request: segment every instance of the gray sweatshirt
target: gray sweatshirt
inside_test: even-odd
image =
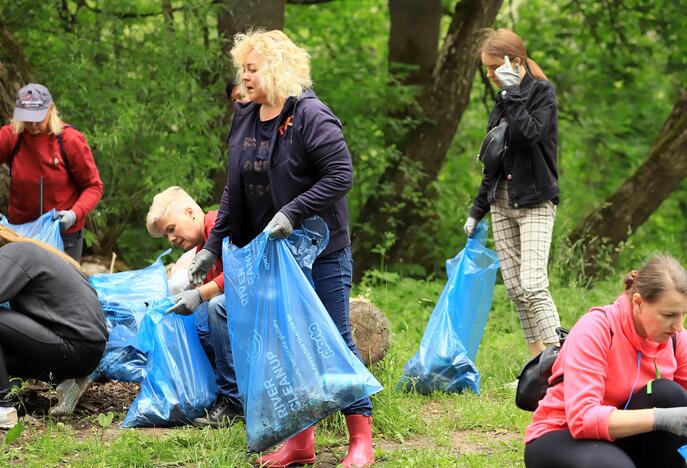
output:
[[[13,242],[0,247],[0,302],[9,301],[12,310],[22,313],[49,328],[61,337],[86,342],[101,343],[107,341],[107,332],[103,313],[96,292],[85,276],[70,264],[57,256],[34,244],[27,242]]]

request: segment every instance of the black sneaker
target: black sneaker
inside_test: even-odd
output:
[[[212,406],[207,412],[205,417],[201,417],[193,419],[193,424],[198,426],[227,427],[234,423],[237,418],[243,418],[243,411],[230,403],[223,396],[218,395]]]

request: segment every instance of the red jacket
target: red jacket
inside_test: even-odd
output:
[[[224,290],[224,280],[222,259],[221,256],[208,274],[203,284],[205,284],[211,281],[215,281],[223,294]],[[218,210],[214,210],[207,213],[204,218],[204,240],[206,242],[215,223],[218,214]],[[196,247],[196,254],[200,251],[203,245]]]
[[[83,135],[76,128],[63,128],[62,137],[68,162],[69,172],[65,165],[56,135],[34,135],[24,132],[21,144],[12,161],[12,178],[10,182],[8,220],[14,224],[21,224],[35,220],[40,216],[40,181],[43,176],[43,213],[51,209],[62,210],[73,210],[76,215],[76,224],[66,232],[70,233],[83,229],[87,214],[95,208],[102,196],[103,184],[87,141]],[[9,124],[0,128],[0,164],[7,163],[17,142],[18,138]]]

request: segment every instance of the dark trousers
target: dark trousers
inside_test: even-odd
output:
[[[71,233],[60,233],[63,241],[64,247],[64,252],[75,260],[80,263],[82,255],[84,234],[83,235],[83,230],[81,230]]]
[[[346,248],[319,258],[313,263],[312,276],[316,292],[335,324],[349,349],[360,359],[360,354],[353,341],[349,318],[349,297],[352,279],[352,259],[350,247]],[[228,334],[227,317],[224,294],[211,299],[208,308],[209,327],[215,355],[216,376],[220,394],[237,407],[241,407]],[[343,410],[343,414],[363,414],[367,416],[372,416],[372,404],[370,398],[363,398]]]
[[[676,449],[687,443],[687,437],[682,437],[662,431],[653,431],[619,439],[614,442],[588,439],[574,439],[569,430],[560,430],[547,433],[525,446],[525,465],[530,468],[581,467],[685,467],[685,461]],[[687,390],[671,380],[659,379],[652,382],[652,393],[648,395],[646,386],[632,395],[628,409],[662,408],[687,406]]]
[[[34,378],[45,381],[57,381],[87,375],[97,367],[103,353],[105,343],[77,341],[62,337],[53,331],[49,325],[41,323],[19,312],[3,309],[0,313],[0,406],[7,406],[12,403],[5,398],[10,388],[9,375],[25,378]]]

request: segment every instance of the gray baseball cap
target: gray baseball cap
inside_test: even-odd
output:
[[[30,83],[19,90],[16,98],[14,114],[14,120],[25,122],[40,122],[44,120],[53,101],[49,90],[43,85],[34,83]]]

